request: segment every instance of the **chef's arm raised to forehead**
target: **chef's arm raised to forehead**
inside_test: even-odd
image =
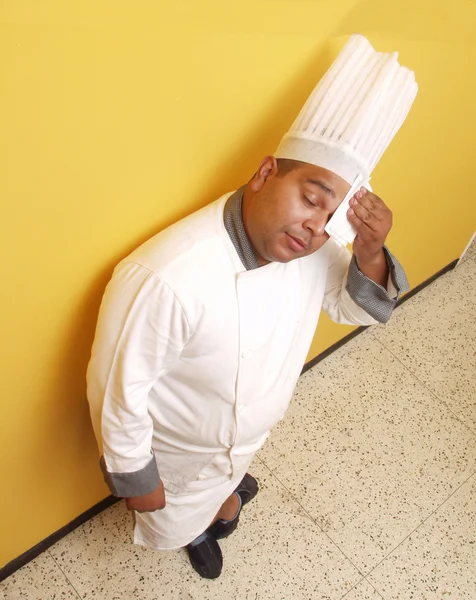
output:
[[[88,398],[94,430],[102,457],[101,462],[106,481],[114,495],[122,497],[140,496],[150,493],[156,489],[160,482],[152,446],[153,423],[148,410],[149,392],[156,381],[170,370],[178,359],[189,336],[188,323],[181,306],[167,284],[147,268],[132,262],[123,262],[116,269],[106,289],[99,313],[97,329],[87,376]]]
[[[409,289],[409,284],[402,266],[385,246],[384,251],[388,266],[389,274],[386,286],[381,286],[369,278],[359,270],[356,259],[346,247],[340,246],[331,239],[328,243],[332,245],[332,256],[329,263],[323,305],[324,310],[334,322],[342,324],[361,325],[371,325],[381,322],[387,322],[391,315],[401,294]]]

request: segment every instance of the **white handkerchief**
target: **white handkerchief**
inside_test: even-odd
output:
[[[326,226],[325,231],[338,243],[343,246],[345,246],[353,241],[356,237],[357,233],[347,218],[347,212],[349,208],[349,202],[359,188],[364,186],[371,192],[371,188],[369,184],[370,178],[365,181],[362,175],[358,175],[354,181],[349,191]]]

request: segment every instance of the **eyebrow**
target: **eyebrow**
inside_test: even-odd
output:
[[[327,185],[325,184],[320,180],[312,179],[313,178],[309,178],[305,181],[308,183],[314,184],[315,185],[322,189],[322,190],[333,198],[337,197],[336,196],[335,191]]]

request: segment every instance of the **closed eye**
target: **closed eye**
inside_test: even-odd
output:
[[[304,196],[304,198],[307,203],[308,204],[314,207],[318,206],[313,202],[306,196]]]
[[[307,180],[307,182],[317,186],[318,187],[322,190],[328,195],[334,199],[336,195],[334,190],[327,186],[323,181],[314,179],[313,180],[312,178]]]

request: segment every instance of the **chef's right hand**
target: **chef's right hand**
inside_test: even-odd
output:
[[[161,482],[157,488],[152,492],[146,495],[134,497],[125,498],[126,506],[130,510],[135,510],[138,512],[151,512],[165,508],[166,505],[165,492],[163,483]]]

